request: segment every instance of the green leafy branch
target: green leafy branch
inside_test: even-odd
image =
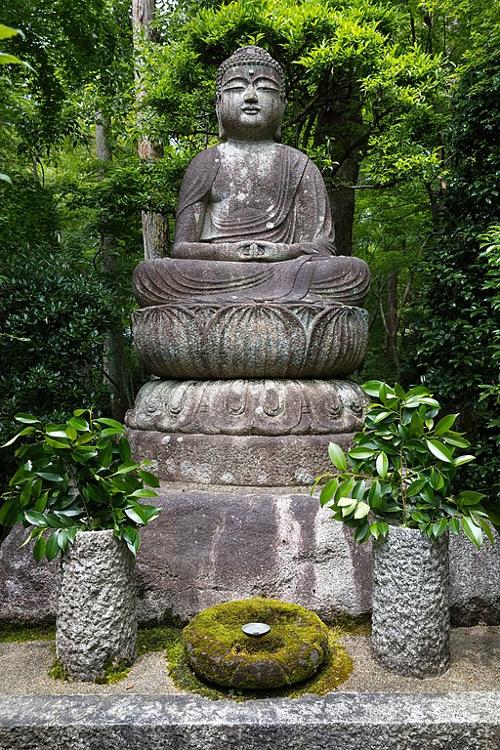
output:
[[[44,423],[35,416],[28,414],[18,414],[15,419],[26,426],[2,447],[8,447],[23,438],[23,444],[14,452],[20,464],[9,482],[9,489],[2,497],[0,508],[0,525],[9,526],[20,524],[32,528],[24,544],[34,541],[33,553],[36,560],[46,559],[52,560],[73,542],[78,531],[112,529],[116,538],[124,540],[132,553],[136,555],[140,545],[139,529],[157,517],[161,509],[153,505],[143,504],[143,499],[157,497],[158,479],[133,459],[124,426],[115,420],[103,417],[95,419],[91,409],[77,409],[64,424]]]
[[[450,494],[450,489],[457,469],[475,459],[473,455],[462,452],[471,446],[463,434],[453,429],[459,414],[451,414],[438,419],[440,404],[424,386],[417,386],[405,391],[398,383],[393,388],[380,381],[371,381],[362,386],[367,394],[378,399],[369,406],[363,430],[355,435],[352,446],[346,453],[335,442],[329,444],[329,457],[337,473],[328,472],[317,478],[312,491],[321,485],[320,504],[332,510],[334,518],[355,529],[355,540],[361,543],[371,538],[386,537],[390,524],[418,528],[430,538],[438,538],[448,530],[457,534],[462,531],[475,546],[480,547],[483,541],[483,533],[493,544],[494,538],[490,524],[492,519],[481,503],[485,495],[475,490],[463,490],[457,495]]]

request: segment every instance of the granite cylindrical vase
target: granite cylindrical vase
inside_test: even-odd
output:
[[[440,675],[449,668],[449,592],[448,539],[446,534],[436,539],[431,540],[419,530],[391,525],[387,538],[374,542],[372,638],[372,649],[376,658],[386,667],[401,675],[422,678]]]
[[[137,619],[136,610],[135,561],[124,541],[115,538],[112,530],[78,532],[74,542],[63,556],[61,561],[56,632],[56,646],[57,656],[70,679],[86,681],[95,681],[103,677],[108,667],[131,664],[136,656]]]

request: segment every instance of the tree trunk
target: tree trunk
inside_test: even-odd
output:
[[[127,393],[125,385],[125,351],[122,331],[118,329],[108,333],[104,342],[103,369],[107,383],[111,389],[111,410],[113,418],[123,421],[128,405]],[[109,227],[106,217],[101,214],[100,225],[101,246],[100,250],[101,268],[111,286],[117,277],[118,270],[114,237]],[[103,164],[110,161],[112,157],[109,142],[109,127],[102,113],[98,111],[95,118],[96,128],[96,156]]]
[[[354,186],[357,182],[362,155],[362,149],[368,137],[367,129],[362,120],[362,108],[360,94],[352,77],[347,76],[342,80],[325,82],[328,105],[320,109],[315,135],[315,143],[319,145],[324,143],[327,138],[330,143],[329,155],[334,164],[333,172],[324,175],[330,199],[336,237],[335,242],[338,255],[352,255],[352,246],[355,200]]]
[[[332,186],[329,191],[335,229],[335,243],[338,255],[348,256],[352,255],[353,231],[355,204],[355,192],[353,188]],[[353,157],[348,157],[341,165],[336,174],[335,181],[338,184],[356,185],[359,173],[360,159],[357,154]]]
[[[145,93],[141,75],[142,61],[140,48],[142,40],[157,41],[157,35],[152,25],[155,11],[156,0],[132,0],[132,16],[135,58],[136,101],[138,105],[138,122],[139,130],[142,129],[143,119],[141,115],[140,105]],[[152,210],[142,210],[142,226],[144,253],[145,259],[162,257],[165,253],[167,239],[167,222],[162,215]],[[163,148],[161,144],[152,142],[146,136],[140,136],[138,143],[138,151],[140,159],[151,162],[163,157]]]

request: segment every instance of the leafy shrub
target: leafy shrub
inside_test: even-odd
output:
[[[463,434],[452,429],[459,414],[447,415],[436,421],[441,406],[427,389],[421,386],[410,388],[406,393],[398,383],[393,388],[379,381],[371,381],[363,386],[366,393],[379,399],[369,406],[363,430],[355,435],[352,447],[346,453],[335,443],[329,443],[329,457],[339,473],[334,476],[330,473],[319,477],[316,483],[324,483],[320,497],[321,504],[332,509],[334,518],[355,529],[355,539],[360,543],[372,538],[386,537],[390,524],[419,529],[431,538],[437,538],[449,530],[457,534],[462,530],[472,543],[480,548],[484,534],[493,542],[494,538],[488,521],[500,522],[500,518],[488,513],[482,503],[485,494],[474,490],[463,490],[456,496],[449,493],[458,468],[474,460],[474,456],[464,452],[470,444]]]
[[[2,364],[0,379],[0,439],[5,441],[14,431],[13,415],[20,411],[35,411],[42,416],[57,420],[83,402],[92,404],[104,410],[109,402],[109,390],[102,371],[103,346],[106,333],[113,327],[121,324],[106,288],[96,275],[83,262],[79,269],[68,263],[62,254],[52,252],[39,258],[33,258],[13,269],[7,269],[1,281],[0,310],[0,357]],[[6,458],[2,457],[1,473],[6,474]]]
[[[4,448],[22,438],[26,441],[14,452],[20,464],[9,482],[9,490],[3,495],[0,510],[0,524],[11,526],[21,523],[33,527],[26,541],[35,540],[33,553],[36,560],[53,559],[74,541],[77,531],[113,529],[116,537],[125,541],[133,554],[137,553],[140,542],[138,528],[145,525],[158,516],[160,510],[154,506],[141,504],[142,499],[158,495],[151,487],[159,487],[158,479],[133,460],[123,425],[110,418],[94,418],[91,410],[78,409],[64,424],[45,423],[32,415],[18,414],[16,420],[26,425]]]

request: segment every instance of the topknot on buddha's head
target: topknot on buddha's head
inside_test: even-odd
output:
[[[280,80],[282,97],[285,97],[284,76],[284,71],[280,64],[265,50],[259,46],[250,45],[238,49],[220,65],[217,74],[217,96],[220,96],[223,77],[228,70],[234,67],[245,66],[263,66],[272,69],[277,72]]]

